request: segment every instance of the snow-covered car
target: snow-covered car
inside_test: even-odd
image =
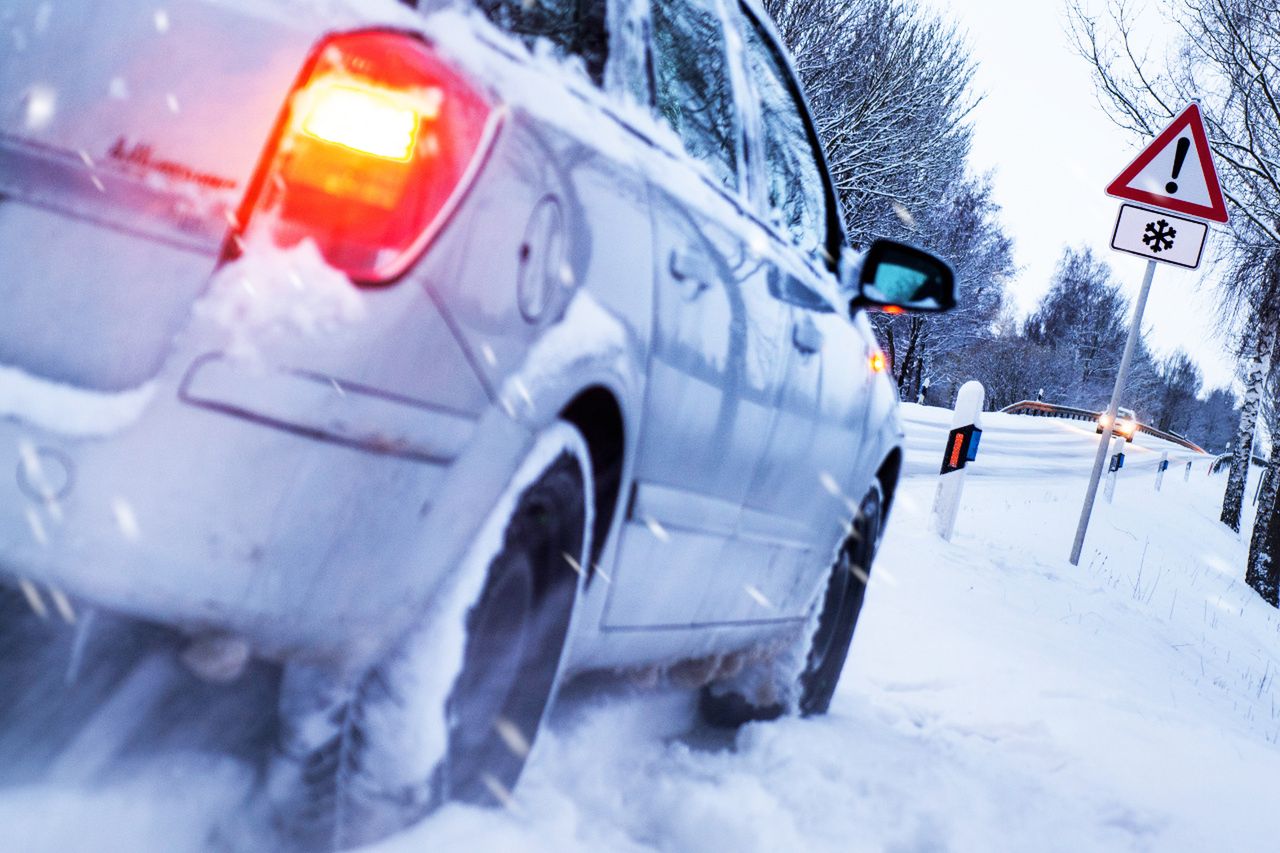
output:
[[[707,718],[724,723],[827,708],[844,661],[903,457],[896,396],[863,309],[945,310],[955,303],[951,270],[924,252],[883,240],[860,252],[846,248],[836,197],[794,71],[756,3],[511,0],[404,5],[374,0],[172,0],[158,7],[112,0],[79,5],[9,0],[0,78],[0,451],[14,475],[0,486],[0,571],[52,614],[99,608],[176,627],[191,638],[184,660],[208,679],[233,680],[248,657],[280,663],[280,737],[266,785],[283,831],[315,845],[358,843],[388,833],[449,799],[500,802],[516,782],[556,684],[583,670],[638,670],[701,688]]]
[[[1113,433],[1122,436],[1126,442],[1132,442],[1138,426],[1136,414],[1133,410],[1123,407],[1119,407],[1117,413],[1117,420]],[[1104,411],[1096,420],[1095,429],[1096,434],[1102,434],[1106,428],[1109,417]]]

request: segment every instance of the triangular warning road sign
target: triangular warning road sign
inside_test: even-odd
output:
[[[1106,189],[1108,195],[1189,216],[1221,223],[1229,221],[1198,104],[1192,103],[1171,122]]]

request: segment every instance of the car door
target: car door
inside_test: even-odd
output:
[[[771,559],[772,545],[739,534],[741,510],[768,439],[783,378],[786,306],[768,293],[768,270],[743,227],[746,220],[741,125],[717,2],[686,0],[651,5],[654,105],[657,116],[677,134],[683,149],[652,163],[650,195],[654,221],[655,304],[646,399],[631,499],[605,620],[610,627],[708,624],[749,619],[760,606],[749,582],[750,568]]]
[[[850,503],[861,497],[860,481],[865,478],[862,444],[871,379],[870,359],[874,346],[849,320],[829,261],[839,240],[838,213],[797,82],[771,33],[747,11],[742,18],[743,57],[759,106],[749,123],[761,157],[756,198],[769,234],[769,289],[788,306],[783,390],[778,411],[744,508],[743,525],[771,531],[780,550],[754,583],[772,602],[780,616],[799,614],[807,606],[852,518]]]

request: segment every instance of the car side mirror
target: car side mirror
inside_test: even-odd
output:
[[[956,306],[954,273],[946,262],[929,253],[906,244],[888,240],[876,240],[862,257],[846,252],[842,260],[844,288],[855,293],[849,304],[851,314],[861,308],[897,313],[908,312],[931,313],[944,312]]]

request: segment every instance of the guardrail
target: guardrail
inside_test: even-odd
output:
[[[1036,401],[1025,400],[1007,406],[1000,411],[1004,413],[1054,417],[1070,419],[1096,421],[1100,414],[1094,411]]]
[[[1000,409],[1005,413],[1070,419],[1095,422],[1101,416],[1101,412],[1037,401],[1023,400]],[[1202,447],[1181,436],[1139,423],[1138,430],[1144,433],[1200,453],[1206,452]]]
[[[1233,457],[1233,453],[1225,453],[1217,456],[1211,465],[1210,469],[1210,473],[1217,473],[1231,464]],[[1269,464],[1268,460],[1255,453],[1250,455],[1252,464],[1259,467],[1264,467]]]

